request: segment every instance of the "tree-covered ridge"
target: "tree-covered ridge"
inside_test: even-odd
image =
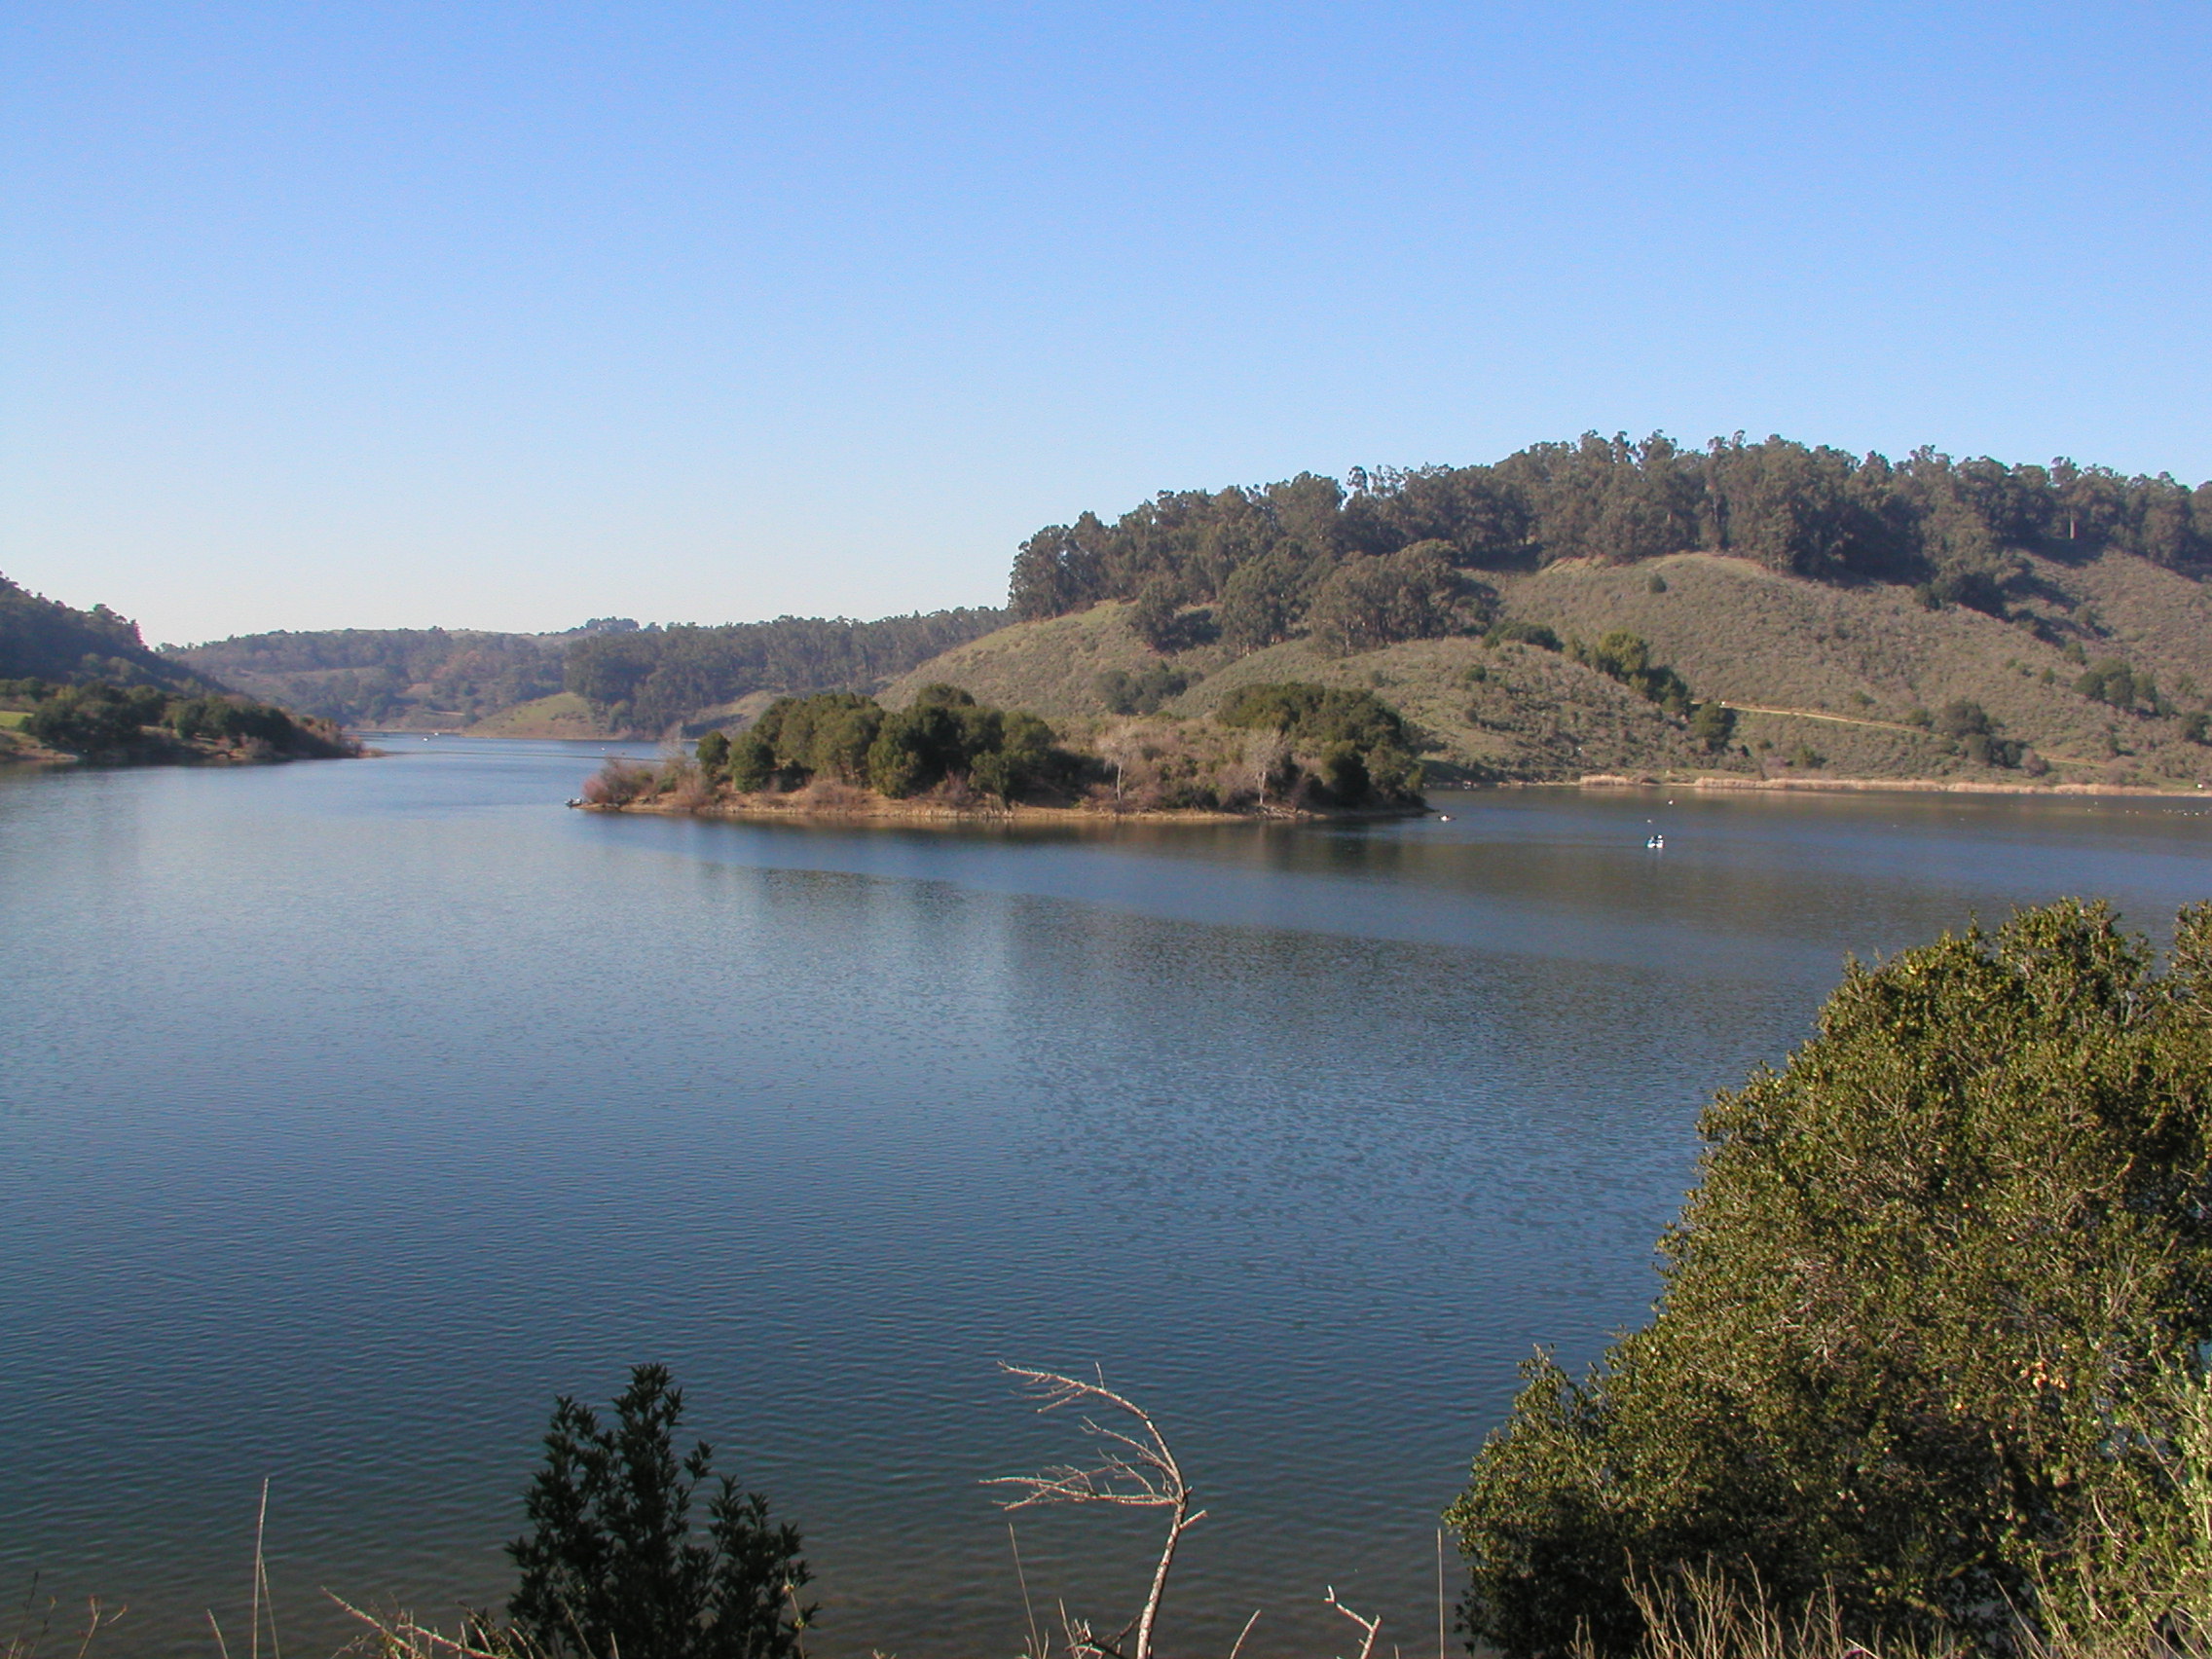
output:
[[[166,656],[320,718],[362,727],[399,723],[418,713],[460,725],[562,690],[565,652],[577,640],[600,632],[636,630],[634,621],[608,617],[560,634],[535,635],[458,629],[355,629],[275,632],[243,636],[188,647],[165,647]]]
[[[1130,601],[1158,627],[1191,605],[1212,608],[1202,623],[1243,649],[1259,648],[1309,628],[1366,637],[1368,645],[1441,632],[1470,571],[1534,569],[1570,558],[1623,563],[1697,549],[1735,554],[1776,571],[1831,582],[1876,581],[1921,586],[1928,602],[1999,608],[2022,575],[2011,555],[2025,550],[2079,559],[2117,549],[2196,575],[2212,568],[2212,482],[2190,489],[2168,476],[2128,478],[2103,467],[2017,465],[1918,450],[1899,462],[1785,440],[1715,440],[1702,452],[1683,450],[1659,434],[1639,443],[1588,433],[1579,442],[1536,444],[1493,464],[1352,473],[1346,483],[1309,473],[1268,486],[1162,493],[1107,524],[1092,514],[1038,531],[1016,553],[1009,606],[1018,621],[1064,614],[1106,599]]]
[[[2018,915],[1992,938],[1975,929],[1846,976],[1806,1047],[1708,1109],[1703,1181],[1662,1241],[1664,1290],[1650,1324],[1621,1339],[1580,1382],[1539,1355],[1509,1421],[1487,1441],[1452,1516],[1472,1572],[1466,1614],[1475,1635],[1514,1655],[1630,1650],[1641,1633],[1629,1580],[1711,1567],[1796,1605],[1832,1593],[1849,1631],[2001,1641],[2016,1616],[2048,1625],[2118,1607],[2147,1630],[2202,1594],[2204,1469],[2186,1443],[2202,1402],[2204,1345],[2212,1324],[2212,906],[2185,911],[2165,972],[2099,907],[2067,903]]]
[[[168,650],[171,658],[313,714],[351,725],[469,724],[566,690],[579,694],[607,729],[655,732],[711,718],[710,712],[755,693],[866,689],[1001,624],[1002,612],[972,608],[862,621],[789,616],[754,624],[642,626],[627,618],[599,618],[565,632],[537,635],[445,629],[272,632]]]
[[[767,689],[798,695],[826,690],[865,690],[1004,624],[1004,613],[985,608],[961,608],[866,621],[783,616],[772,621],[713,626],[682,625],[587,637],[568,647],[564,671],[566,687],[583,696],[615,725],[654,732],[695,718],[699,712]]]
[[[85,611],[31,593],[0,574],[0,680],[38,680],[59,683],[97,679],[120,684],[147,684],[179,691],[209,691],[221,688],[209,679],[162,658],[145,646],[136,624],[99,604]]]

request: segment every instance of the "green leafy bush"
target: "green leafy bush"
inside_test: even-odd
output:
[[[1697,705],[1690,723],[1690,737],[1709,753],[1717,753],[1726,748],[1733,736],[1736,725],[1736,713],[1717,700],[1711,700]]]
[[[1036,716],[983,706],[962,687],[938,683],[922,689],[907,708],[892,711],[862,695],[847,692],[779,700],[731,743],[726,769],[732,787],[747,793],[773,787],[795,789],[817,778],[866,786],[894,798],[910,798],[956,777],[1008,800],[1029,793],[1062,792],[1074,787],[1082,763],[1057,746],[1052,729]]]
[[[23,729],[38,742],[57,751],[94,756],[116,754],[143,747],[147,740],[146,728],[161,723],[168,707],[168,696],[156,686],[138,685],[127,687],[100,682],[61,688],[34,706]]]
[[[1516,620],[1501,620],[1492,624],[1484,636],[1486,643],[1493,645],[1502,643],[1520,643],[1557,653],[1564,648],[1558,634],[1549,625]]]
[[[1336,689],[1306,682],[1286,682],[1239,687],[1223,700],[1215,719],[1230,727],[1279,731],[1299,754],[1315,757],[1320,784],[1338,805],[1356,805],[1372,799],[1394,802],[1418,798],[1420,766],[1414,755],[1414,735],[1399,713],[1369,691]],[[1366,786],[1349,794],[1357,786],[1363,775]]]
[[[1606,634],[1594,647],[1575,641],[1568,648],[1573,659],[1609,677],[1678,716],[1688,716],[1691,706],[1689,686],[1672,668],[1651,663],[1648,644],[1635,634],[1618,630]]]
[[[1489,1438],[1451,1515],[1472,1573],[1465,1614],[1475,1636],[1515,1655],[1567,1653],[1583,1624],[1600,1650],[1624,1651],[1642,1634],[1626,1579],[1707,1565],[1798,1604],[1831,1586],[1850,1627],[1974,1638],[1998,1634],[2015,1608],[2057,1618],[2184,1524],[2159,1401],[2212,1330],[2212,905],[2184,911],[2166,972],[2099,906],[2067,902],[2018,914],[1993,937],[1972,928],[1871,969],[1851,965],[1807,1046],[1707,1110],[1702,1182],[1661,1242],[1663,1292],[1650,1324],[1619,1340],[1581,1382],[1539,1355],[1507,1423]]]
[[[1104,670],[1094,680],[1094,688],[1110,713],[1123,716],[1151,714],[1188,688],[1197,675],[1169,669],[1163,664],[1153,664],[1136,675],[1121,669]]]

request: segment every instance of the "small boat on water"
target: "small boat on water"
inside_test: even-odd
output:
[[[1665,836],[1661,833],[1654,833],[1646,838],[1644,845],[1649,850],[1663,850],[1665,846]]]

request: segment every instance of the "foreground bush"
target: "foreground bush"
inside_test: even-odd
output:
[[[2212,1334],[2212,1168],[2205,1132],[2212,1061],[2212,906],[2185,911],[2166,973],[2099,907],[2070,902],[2018,915],[1993,938],[1974,929],[1845,977],[1804,1049],[1707,1110],[1703,1182],[1662,1242],[1665,1286],[1652,1323],[1618,1342],[1580,1383],[1540,1356],[1507,1424],[1486,1443],[1452,1516],[1471,1571],[1466,1616],[1473,1634],[1515,1654],[1632,1649],[1648,1634],[1631,1577],[1705,1567],[1796,1607],[1832,1594],[1840,1629],[1964,1641],[2001,1639],[2018,1613],[2047,1631],[2115,1604],[2153,1623],[2206,1587],[2203,1402],[2195,1346]]]
[[[723,1478],[710,1503],[704,1539],[694,1537],[689,1514],[695,1486],[711,1476],[712,1453],[704,1442],[680,1457],[675,1441],[684,1406],[664,1366],[637,1366],[608,1427],[591,1408],[565,1396],[556,1405],[545,1440],[547,1457],[525,1500],[531,1531],[507,1546],[521,1578],[508,1609],[520,1646],[533,1653],[580,1659],[779,1659],[799,1652],[799,1633],[814,1610],[797,1599],[810,1577],[795,1528],[770,1523],[766,1500]]]

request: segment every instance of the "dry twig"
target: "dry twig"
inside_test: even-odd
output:
[[[1379,1616],[1372,1618],[1364,1617],[1341,1602],[1333,1586],[1329,1586],[1325,1598],[1325,1604],[1341,1612],[1363,1631],[1363,1641],[1357,1659],[1371,1659],[1382,1620]]]
[[[1051,1465],[1032,1475],[998,1477],[983,1484],[1014,1489],[1018,1495],[1001,1502],[1008,1512],[1044,1504],[1093,1504],[1169,1510],[1169,1525],[1144,1604],[1135,1618],[1111,1641],[1100,1641],[1086,1629],[1079,1639],[1075,1625],[1068,1624],[1071,1653],[1102,1653],[1110,1659],[1152,1659],[1156,1623],[1180,1537],[1206,1513],[1193,1507],[1193,1493],[1157,1423],[1138,1405],[1104,1385],[1102,1372],[1094,1382],[1057,1373],[1001,1362],[1000,1369],[1019,1382],[1045,1414],[1067,1407],[1110,1409],[1133,1422],[1136,1432],[1111,1427],[1087,1415],[1082,1418],[1082,1431],[1099,1447],[1101,1456],[1088,1465]],[[1125,1651],[1119,1643],[1133,1633],[1133,1641]]]

